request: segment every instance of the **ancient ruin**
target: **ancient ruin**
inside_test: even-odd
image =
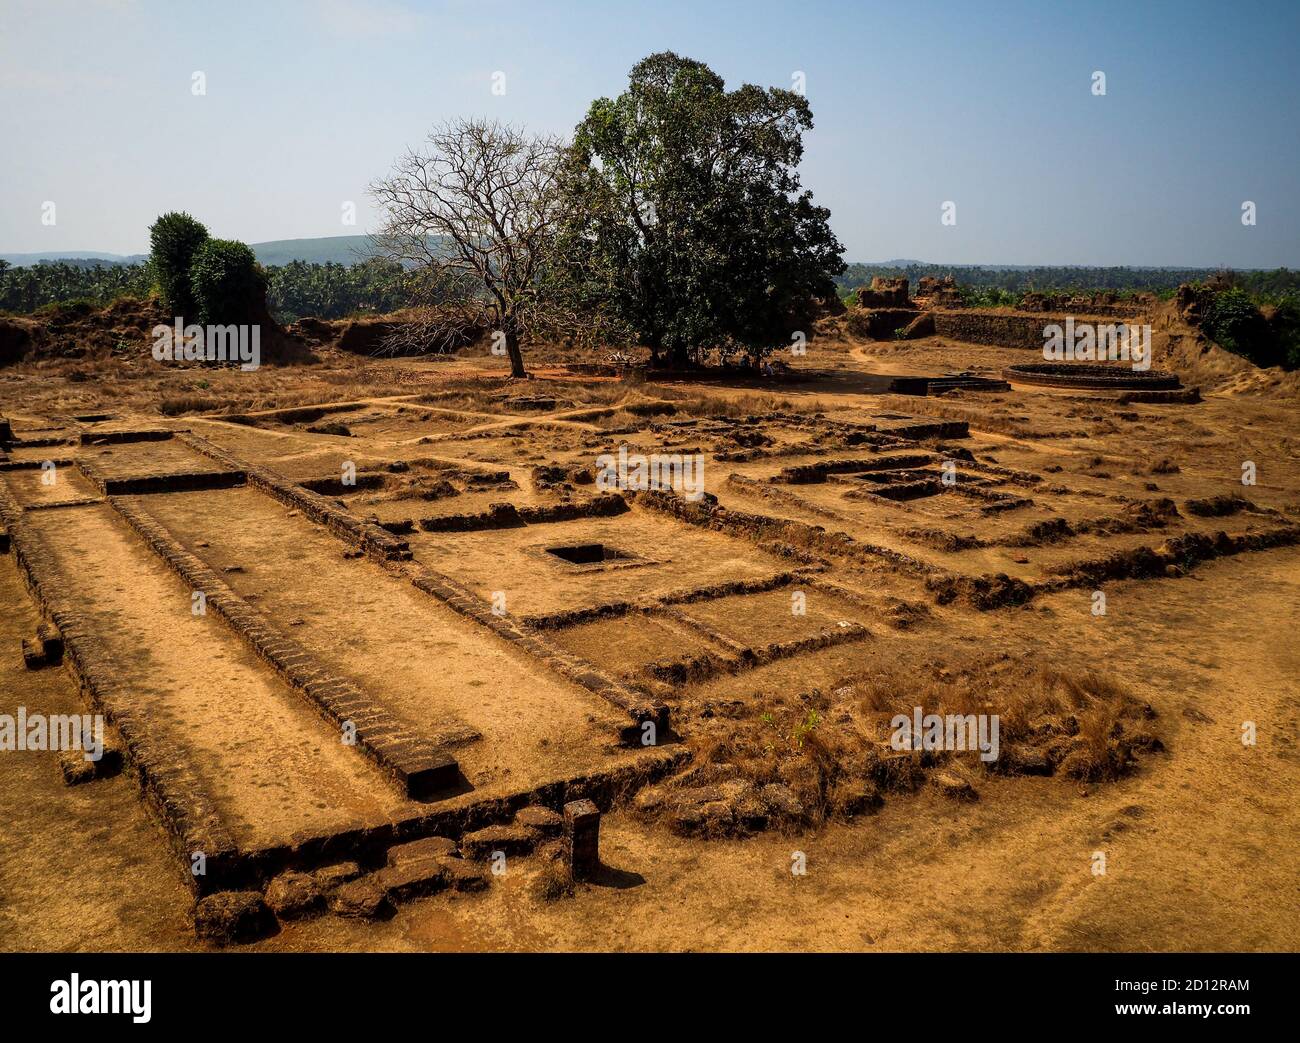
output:
[[[573,995],[578,1016],[664,1006],[660,976],[631,979],[616,954],[857,954],[873,1005],[976,1028],[1137,1016],[1281,1010],[1286,967],[1254,956],[1300,949],[1300,642],[1300,215],[1290,191],[1300,157],[1276,110],[1298,87],[1295,5],[1253,4],[1246,22],[1212,5],[1036,5],[1030,13],[980,5],[524,5],[375,0],[223,5],[23,2],[1,22],[0,307],[0,962],[5,1014],[100,1016],[156,1025],[164,1031],[381,1033],[402,1018],[475,1010],[486,983],[520,1021]],[[807,975],[763,979],[766,1008],[827,997],[825,960],[806,959]],[[715,984],[755,1011],[751,975]]]
[[[32,397],[7,400],[0,449],[0,543],[12,682],[29,704],[103,715],[105,756],[95,761],[64,753],[21,785],[51,801],[62,786],[137,788],[170,855],[151,859],[151,889],[191,891],[193,944],[265,944],[294,924],[392,921],[414,900],[445,893],[483,896],[519,876],[539,902],[551,903],[642,869],[624,837],[707,845],[795,835],[911,806],[928,790],[964,804],[1047,779],[1063,801],[1073,785],[1113,786],[1177,743],[1202,711],[1137,673],[1102,683],[1085,631],[1114,627],[1093,610],[1101,593],[1128,615],[1233,579],[1213,562],[1232,557],[1249,573],[1292,558],[1300,530],[1293,488],[1256,452],[1270,479],[1242,490],[1236,459],[1186,447],[1189,421],[1209,447],[1238,407],[1229,399],[1193,406],[1176,376],[1158,369],[1036,363],[1020,345],[986,346],[984,317],[930,308],[936,331],[918,339],[837,337],[854,315],[829,319],[814,364],[798,363],[783,390],[637,384],[552,369],[524,396],[470,348],[456,362],[363,359],[324,344],[329,372],[367,393],[340,397],[316,383],[305,404],[159,415],[168,375],[122,402],[94,387],[51,394],[14,375]],[[887,720],[915,703],[1001,715],[997,757],[892,749]],[[629,459],[699,459],[705,494],[629,479]],[[859,295],[892,316],[907,289],[891,283]],[[1173,332],[1159,337],[1157,360],[1192,376]],[[621,857],[597,849],[600,812],[615,814]],[[609,488],[599,461],[621,455],[623,476]],[[1092,739],[1088,714],[1104,714],[1111,730]],[[971,703],[968,687],[991,685],[987,703]],[[922,697],[901,680],[912,671],[925,679]]]

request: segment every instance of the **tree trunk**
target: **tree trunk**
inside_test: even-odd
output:
[[[523,361],[518,332],[511,325],[505,329],[507,350],[510,360],[512,378],[523,378],[527,376]]]
[[[647,344],[651,353],[651,358],[650,362],[652,368],[658,368],[660,364],[662,345],[662,340],[658,329],[652,329],[647,338]]]

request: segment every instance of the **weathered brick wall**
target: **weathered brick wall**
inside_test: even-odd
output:
[[[240,885],[244,880],[239,854],[228,827],[199,777],[173,744],[157,737],[149,713],[140,706],[137,694],[119,680],[120,669],[86,617],[75,606],[75,596],[54,556],[39,535],[23,523],[21,508],[0,479],[0,518],[9,528],[19,573],[44,614],[51,619],[63,637],[66,663],[90,707],[117,728],[127,749],[128,765],[165,828],[176,855],[188,870],[193,852],[204,853],[207,873],[199,877],[185,871],[184,880],[198,894]]]
[[[178,439],[191,448],[227,467],[245,474],[248,483],[303,513],[307,517],[324,526],[341,538],[361,547],[372,557],[381,560],[406,560],[411,558],[408,541],[401,540],[378,525],[359,519],[327,498],[305,489],[268,468],[243,463],[213,443],[197,435],[181,434]]]
[[[337,676],[230,588],[208,565],[190,552],[137,503],[111,496],[109,503],[175,573],[193,589],[205,592],[206,602],[253,651],[269,664],[331,723],[340,726],[349,723],[354,727],[356,745],[398,783],[407,795],[417,799],[432,791],[454,785],[457,780],[457,761],[423,736],[414,734],[385,708],[342,677]]]
[[[661,734],[669,731],[669,708],[631,689],[587,661],[563,651],[543,637],[509,618],[496,616],[489,605],[452,578],[413,560],[408,541],[398,539],[378,525],[363,521],[324,497],[311,492],[272,471],[240,460],[200,436],[182,434],[179,440],[209,457],[246,473],[250,484],[289,505],[346,541],[360,544],[376,560],[398,569],[417,587],[522,648],[556,672],[608,700],[629,715],[634,723],[624,738],[635,743],[638,725],[647,720],[655,721]],[[607,509],[626,509],[621,497],[598,498]]]
[[[1062,313],[1001,311],[970,309],[938,309],[933,312],[936,335],[960,342],[1026,349],[1041,351],[1044,343],[1044,327],[1053,324],[1064,325],[1067,315]],[[1076,323],[1116,324],[1125,320],[1124,316],[1093,314],[1073,314]]]
[[[917,318],[918,312],[911,308],[864,307],[855,309],[849,313],[846,327],[853,335],[877,339],[892,339],[895,331],[906,327]]]
[[[1034,314],[969,310],[937,310],[934,314],[935,335],[967,343],[1041,350],[1044,342],[1043,327],[1059,320],[1045,313]]]

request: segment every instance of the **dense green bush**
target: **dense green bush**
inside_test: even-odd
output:
[[[958,286],[958,292],[964,306],[975,308],[1017,307],[1023,295],[1017,292],[996,287]]]
[[[160,216],[150,228],[151,251],[149,265],[161,292],[164,305],[175,315],[190,318],[194,313],[197,302],[192,294],[191,269],[195,254],[209,238],[207,229],[187,213],[169,212]]]
[[[1201,327],[1208,336],[1225,349],[1248,359],[1257,365],[1266,367],[1280,364],[1282,360],[1273,330],[1247,292],[1238,288],[1231,288],[1215,294],[1211,299],[1202,318]]]
[[[1300,369],[1300,299],[1292,296],[1283,298],[1277,306],[1271,322],[1278,344],[1281,356],[1281,364],[1289,370]]]
[[[245,323],[257,320],[257,302],[264,301],[265,279],[252,250],[244,243],[231,240],[208,239],[195,253],[190,273],[192,295],[198,307],[199,322],[206,324]]]

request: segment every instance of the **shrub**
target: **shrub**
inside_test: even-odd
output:
[[[958,292],[963,305],[972,308],[985,308],[1018,307],[1021,295],[1010,290],[998,287],[980,287],[963,285],[958,287]]]
[[[199,322],[204,323],[240,323],[254,321],[257,298],[265,293],[265,279],[252,251],[246,244],[237,241],[210,239],[199,248],[195,255],[191,270],[191,290],[199,311]]]
[[[1269,325],[1247,292],[1236,287],[1214,294],[1207,308],[1201,326],[1207,335],[1226,350],[1242,356],[1259,366],[1272,366],[1280,363],[1277,342]]]
[[[149,266],[162,294],[164,304],[173,314],[187,318],[193,314],[196,302],[192,293],[190,276],[193,259],[197,251],[208,239],[208,232],[202,224],[184,212],[169,212],[160,216],[150,228],[151,252]]]
[[[197,412],[214,412],[220,408],[221,404],[217,399],[192,393],[165,396],[158,405],[159,412],[166,416],[172,417]]]
[[[1288,370],[1300,369],[1300,302],[1294,297],[1284,297],[1275,310],[1271,323],[1282,356],[1281,363]]]

